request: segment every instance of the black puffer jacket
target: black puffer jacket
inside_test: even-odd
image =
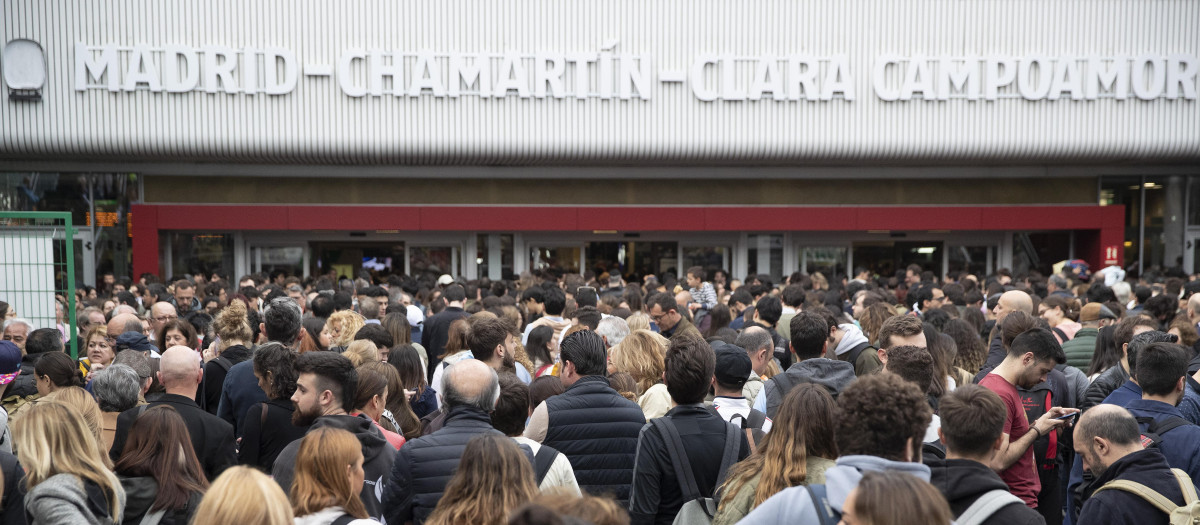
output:
[[[975,461],[959,459],[939,459],[924,462],[931,470],[930,483],[936,487],[945,495],[953,514],[957,518],[979,498],[991,490],[1009,490],[1004,481],[988,467]],[[986,525],[1026,525],[1045,524],[1044,520],[1040,513],[1017,501],[1009,505],[1003,507],[982,523]]]
[[[491,426],[490,416],[477,408],[465,406],[455,406],[448,411],[444,426],[440,430],[407,443],[400,450],[392,467],[390,476],[383,489],[383,515],[387,523],[402,524],[408,522],[418,525],[428,518],[441,498],[446,485],[457,468],[468,441],[475,436],[490,433],[501,434]]]
[[[1085,398],[1081,402],[1079,408],[1086,411],[1092,407],[1102,403],[1107,396],[1119,388],[1129,379],[1129,375],[1121,365],[1117,364],[1104,372],[1099,376],[1090,384],[1085,393]]]
[[[644,414],[639,406],[618,394],[603,376],[587,376],[580,379],[563,393],[546,400],[548,424],[546,436],[542,443],[559,451],[570,460],[580,489],[593,495],[610,494],[625,507],[629,498],[639,434],[645,423]]]

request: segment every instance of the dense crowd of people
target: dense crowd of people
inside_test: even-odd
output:
[[[696,268],[629,281],[618,273],[529,272],[514,280],[435,278],[248,275],[233,283],[220,276],[113,278],[58,299],[58,326],[37,328],[2,301],[0,356],[0,523],[53,524],[562,524],[781,523],[901,525],[951,524],[1166,524],[1200,515],[1195,486],[1200,479],[1200,278],[1133,278],[1070,267],[1057,274],[935,275],[914,264],[895,276],[877,276],[862,268],[843,280],[795,272],[778,284],[765,274],[732,280],[726,271]],[[77,330],[79,359],[63,344]],[[64,319],[67,300],[76,301],[77,320]]]

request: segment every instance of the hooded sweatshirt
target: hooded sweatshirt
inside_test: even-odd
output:
[[[377,520],[382,515],[382,507],[378,496],[384,477],[390,473],[396,451],[388,442],[372,421],[366,418],[344,415],[319,416],[308,431],[323,427],[333,427],[349,431],[359,439],[364,457],[364,484],[360,495],[369,515]],[[272,472],[273,478],[279,483],[285,494],[289,494],[294,476],[295,463],[302,439],[298,439],[285,447],[276,460]]]
[[[984,464],[972,460],[960,459],[939,459],[925,462],[931,471],[930,482],[947,498],[953,515],[957,518],[979,498],[990,491],[997,490],[1009,491],[1007,485],[997,474]],[[1044,518],[1036,511],[1026,506],[1021,501],[1016,501],[1001,508],[983,523],[987,525],[1040,525],[1045,523]]]
[[[930,475],[929,468],[919,463],[899,462],[872,456],[852,455],[839,458],[835,466],[826,471],[825,475],[827,499],[830,507],[837,512],[842,512],[846,498],[862,478],[864,471],[886,471],[906,473],[928,482]],[[770,525],[786,523],[821,523],[806,486],[798,486],[782,490],[757,507],[738,524],[741,525]]]
[[[151,508],[158,494],[158,483],[154,478],[147,476],[137,477],[120,477],[121,483],[127,496],[127,500],[122,515],[122,525],[137,525],[151,513]],[[158,523],[162,525],[187,525],[199,504],[203,494],[197,492],[192,494],[186,505],[182,508],[166,512]]]
[[[834,398],[852,382],[856,379],[854,367],[851,363],[823,358],[812,358],[793,364],[785,373],[793,386],[803,383],[814,383],[824,386]],[[777,376],[767,382],[755,401],[754,408],[765,413],[769,418],[774,418],[783,398],[787,393],[785,380]]]
[[[854,365],[856,376],[860,377],[875,373],[883,367],[875,349],[871,347],[868,339],[858,326],[851,323],[838,325],[844,333],[834,352],[839,360],[850,362]],[[850,361],[853,351],[858,348],[862,348],[853,362]]]
[[[328,507],[317,512],[303,516],[295,517],[294,521],[295,525],[328,525],[345,514],[344,509],[338,505],[334,507]],[[371,519],[354,519],[346,525],[379,525],[378,521]]]

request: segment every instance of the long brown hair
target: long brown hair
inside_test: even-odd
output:
[[[852,511],[858,516],[858,523],[865,525],[949,525],[952,521],[953,517],[945,498],[940,491],[927,482],[905,473],[881,471],[871,471],[864,474],[856,489],[857,492]]]
[[[466,337],[469,330],[469,326],[466,319],[459,319],[452,322],[448,329],[448,338],[443,353],[437,356],[438,359],[444,359],[445,357],[468,349]]]
[[[420,398],[426,387],[424,369],[419,356],[411,344],[396,346],[389,355],[387,363],[379,364],[391,368],[391,372],[382,371],[388,380],[388,396],[386,406],[401,428],[390,428],[394,432],[403,434],[406,439],[414,439],[421,436],[422,427],[420,420],[412,410],[409,400],[404,394],[405,389],[415,390],[414,398]],[[389,428],[391,423],[385,420],[379,423]]]
[[[352,487],[347,475],[347,467],[356,463],[362,456],[361,445],[356,437],[346,430],[330,427],[318,427],[308,432],[302,440],[295,464],[295,477],[291,490],[291,500],[293,511],[297,517],[312,514],[329,507],[340,506],[348,514],[356,518],[365,519],[369,517],[360,497],[361,487]]]
[[[392,335],[393,341],[393,346],[408,344],[412,344],[411,327],[407,318],[406,313],[398,311],[388,312],[381,322],[382,327]]]
[[[896,308],[886,303],[880,302],[867,307],[859,316],[859,320],[863,331],[872,346],[878,347],[880,331],[883,325],[886,320],[897,315]]]
[[[201,465],[193,449],[185,422],[174,408],[166,405],[160,405],[148,409],[136,418],[130,429],[125,446],[115,466],[116,473],[128,477],[151,477],[157,482],[158,490],[150,511],[178,509],[186,505],[192,494],[205,492],[209,486]]]
[[[457,471],[448,483],[442,497],[433,513],[425,523],[432,525],[450,525],[466,523],[482,525],[494,525],[503,524],[508,514],[521,506],[539,493],[532,467],[513,439],[497,434],[485,434],[471,439],[464,450]]]
[[[755,491],[754,506],[758,505],[785,488],[806,484],[808,475],[806,467],[807,459],[810,455],[832,460],[839,456],[833,433],[834,424],[833,417],[835,403],[824,387],[811,383],[803,383],[792,389],[784,398],[769,433],[765,437],[758,451],[732,468],[721,490],[725,496],[721,500],[722,507],[748,482],[756,476],[762,475]]]

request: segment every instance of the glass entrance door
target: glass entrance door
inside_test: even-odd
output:
[[[587,269],[599,275],[605,272],[611,273],[618,272],[625,277],[626,281],[639,280],[645,275],[654,274],[660,276],[670,271],[678,276],[678,242],[669,242],[626,241],[628,242],[589,242],[586,249]]]
[[[896,275],[899,270],[902,276],[904,271],[910,264],[917,264],[924,270],[933,271],[935,275],[943,275],[942,260],[943,241],[874,241],[853,243],[853,260],[856,267],[865,267],[873,273],[884,277]]]

